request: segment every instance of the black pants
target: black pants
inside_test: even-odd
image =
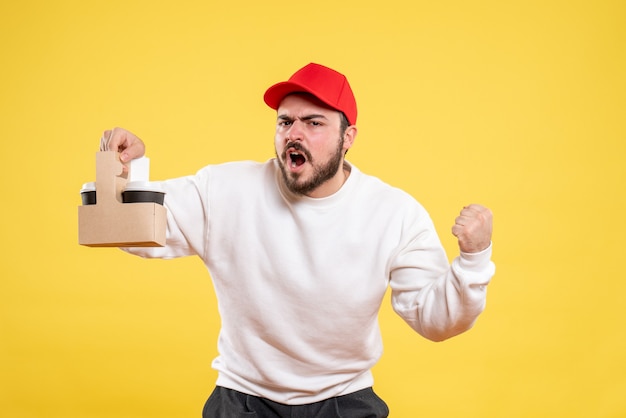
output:
[[[387,406],[383,400],[377,396],[371,388],[364,389],[350,394],[332,398],[323,401],[302,405],[287,405],[274,402],[267,399],[245,394],[237,391],[217,386],[204,406],[202,417],[207,418],[336,418],[388,418],[389,411]]]

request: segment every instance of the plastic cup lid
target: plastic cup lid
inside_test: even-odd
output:
[[[95,191],[96,189],[96,183],[94,182],[83,183],[81,190],[81,194],[82,192],[86,192]]]
[[[132,181],[127,183],[124,190],[127,191],[145,191],[158,192],[162,192],[162,188],[159,184],[147,181]]]

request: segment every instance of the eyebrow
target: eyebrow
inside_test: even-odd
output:
[[[319,114],[310,114],[312,115],[308,115],[298,118],[299,119],[303,121],[307,121],[315,119],[327,119],[325,115]],[[283,120],[293,120],[293,118],[285,114],[283,114],[278,116],[278,119]]]

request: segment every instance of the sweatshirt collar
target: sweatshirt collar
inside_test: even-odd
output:
[[[333,206],[344,199],[354,187],[360,172],[357,167],[356,167],[347,161],[344,161],[344,167],[349,170],[349,174],[346,180],[339,190],[328,196],[320,198],[313,198],[308,196],[296,194],[290,191],[286,186],[282,177],[278,164],[275,159],[273,161],[275,169],[275,178],[281,195],[289,202],[293,204],[305,205],[310,207],[325,208]]]

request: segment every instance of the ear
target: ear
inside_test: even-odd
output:
[[[343,147],[345,151],[346,151],[352,147],[354,143],[357,133],[357,129],[356,125],[350,125],[346,130],[344,134],[344,145]]]

